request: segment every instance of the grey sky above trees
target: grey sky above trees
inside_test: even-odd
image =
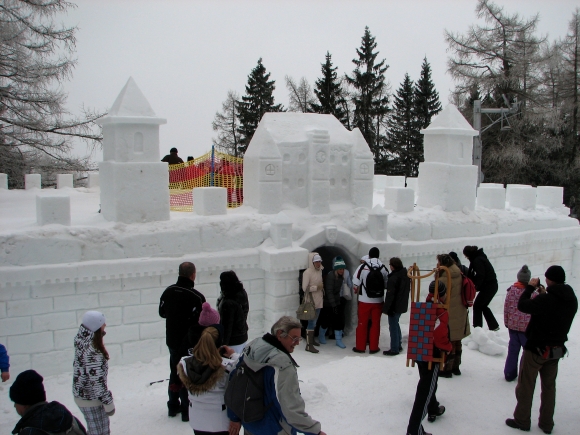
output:
[[[418,79],[422,60],[426,56],[431,64],[434,83],[444,106],[454,85],[447,72],[447,45],[444,39],[444,30],[463,33],[476,21],[475,13],[476,1],[437,0],[341,2],[288,0],[280,2],[256,1],[221,1],[151,0],[144,2],[136,0],[78,0],[76,8],[61,18],[68,25],[78,25],[76,65],[70,82],[63,84],[68,96],[67,108],[72,112],[80,114],[80,108],[108,109],[130,76],[134,78],[158,115],[168,119],[168,124],[161,128],[161,153],[176,145],[182,155],[200,155],[209,150],[215,133],[211,126],[216,112],[220,111],[229,89],[243,95],[249,73],[261,56],[276,83],[275,102],[289,107],[288,94],[284,78],[288,75],[298,81],[304,76],[312,86],[320,74],[320,65],[328,50],[340,76],[353,70],[352,60],[366,25],[376,38],[380,57],[390,66],[385,75],[393,90],[403,81],[406,71],[414,81]],[[551,41],[565,36],[577,1],[506,0],[499,2],[509,13],[518,12],[524,19],[540,13],[539,34],[548,34]],[[85,153],[85,147],[79,146],[78,153]]]

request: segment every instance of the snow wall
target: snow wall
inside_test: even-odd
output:
[[[45,375],[71,371],[73,356],[73,339],[85,310],[100,310],[106,315],[108,328],[106,341],[113,365],[149,360],[167,353],[164,320],[158,316],[158,300],[164,288],[176,281],[178,266],[182,261],[193,261],[197,268],[196,286],[214,307],[219,293],[219,274],[225,270],[235,269],[250,297],[250,337],[262,335],[280,315],[294,315],[299,301],[299,272],[306,267],[308,251],[319,250],[327,268],[335,255],[343,256],[351,273],[371,247],[378,246],[383,263],[398,255],[406,267],[415,263],[427,271],[436,266],[436,254],[461,251],[465,245],[482,246],[495,268],[501,287],[491,307],[498,316],[503,308],[503,296],[522,265],[527,263],[534,276],[542,276],[548,265],[561,264],[568,274],[568,282],[578,287],[580,280],[580,228],[562,204],[562,188],[550,187],[483,185],[476,190],[473,168],[467,163],[473,131],[453,107],[442,113],[425,132],[426,163],[421,165],[418,180],[407,180],[405,187],[404,180],[379,178],[373,191],[372,156],[359,131],[348,132],[330,115],[302,114],[265,114],[244,160],[248,203],[238,209],[226,210],[225,205],[210,206],[224,196],[214,188],[200,188],[195,197],[205,206],[193,213],[169,213],[165,201],[151,201],[150,193],[167,187],[166,177],[153,177],[156,189],[131,187],[134,196],[121,213],[98,213],[99,204],[106,205],[100,188],[66,190],[69,201],[38,200],[41,190],[10,191],[0,188],[0,342],[7,345],[14,373],[33,367]],[[155,164],[143,158],[146,141],[141,140],[141,125],[132,113],[152,117],[134,83],[127,87],[112,125],[130,123],[134,132],[121,142],[103,141],[124,148],[123,153],[107,152],[109,156],[123,155],[121,165]],[[54,216],[60,207],[67,207],[66,220],[45,225],[44,214]],[[107,190],[115,190],[114,182],[142,184],[141,178],[124,177],[108,181]],[[349,303],[347,332],[356,325],[356,303]],[[430,147],[444,147],[446,153],[430,153]],[[159,211],[163,218],[151,220]]]

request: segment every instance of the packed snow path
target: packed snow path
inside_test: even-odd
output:
[[[347,349],[341,350],[329,339],[327,345],[321,345],[319,355],[304,352],[304,343],[295,349],[294,357],[300,366],[298,371],[307,411],[315,418],[321,421],[323,430],[330,435],[405,434],[418,379],[417,368],[405,367],[405,353],[390,358],[381,354],[359,356],[350,351],[355,341],[353,333],[344,339]],[[424,422],[425,429],[436,435],[468,434],[473,435],[516,435],[520,432],[505,426],[505,419],[511,417],[516,403],[514,392],[516,382],[506,382],[503,377],[505,355],[491,356],[463,346],[462,375],[451,379],[440,379],[437,394],[438,399],[446,408],[446,413],[434,423]],[[168,376],[167,357],[160,357],[148,364],[138,363],[122,366],[110,366],[109,386],[115,398],[116,413],[111,419],[111,433],[127,435],[158,434],[168,433],[185,435],[193,433],[190,426],[178,417],[168,419],[166,409],[166,382],[149,385],[152,381],[164,379]],[[580,329],[577,318],[570,331],[568,346],[571,355],[560,362],[557,383],[557,398],[554,435],[576,434],[580,423],[577,392],[580,388],[580,378],[577,373],[577,357],[580,347]],[[71,373],[44,378],[48,400],[62,401],[77,417],[83,418],[73,401]],[[0,384],[0,433],[8,434],[19,419],[8,396],[8,384]],[[540,401],[540,383],[538,379],[532,412],[532,433],[542,434],[536,423]],[[382,350],[388,349],[389,335],[385,317],[383,317],[380,345]],[[502,326],[499,336],[507,341],[507,330]],[[409,326],[401,324],[403,332]],[[12,381],[18,373],[12,373]],[[406,351],[406,336],[403,344]]]

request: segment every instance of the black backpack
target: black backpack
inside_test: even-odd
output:
[[[266,412],[272,404],[266,405],[265,400],[264,374],[263,369],[256,371],[251,370],[242,359],[238,364],[236,368],[231,372],[228,385],[225,392],[224,400],[227,407],[244,423],[249,423],[262,420],[265,416]]]
[[[379,266],[375,266],[371,264],[365,262],[364,264],[369,270],[364,284],[364,288],[366,293],[369,298],[383,298],[385,289],[384,278],[381,269],[385,268],[386,269],[384,265]],[[357,278],[360,279],[360,275],[364,267],[360,267]]]

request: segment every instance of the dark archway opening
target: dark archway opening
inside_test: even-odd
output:
[[[323,273],[323,281],[326,276],[326,274],[333,271],[333,259],[338,256],[342,257],[350,274],[351,279],[359,263],[353,261],[353,256],[346,250],[336,246],[319,246],[311,252],[316,252],[322,257]],[[356,328],[356,300],[354,297],[352,301],[348,301],[345,310],[345,335],[353,334]],[[304,270],[300,270],[299,277],[300,299],[301,303],[304,295],[302,287],[302,277]],[[303,321],[303,332],[305,335],[305,330],[307,322]],[[315,332],[318,336],[318,326],[317,324]]]

